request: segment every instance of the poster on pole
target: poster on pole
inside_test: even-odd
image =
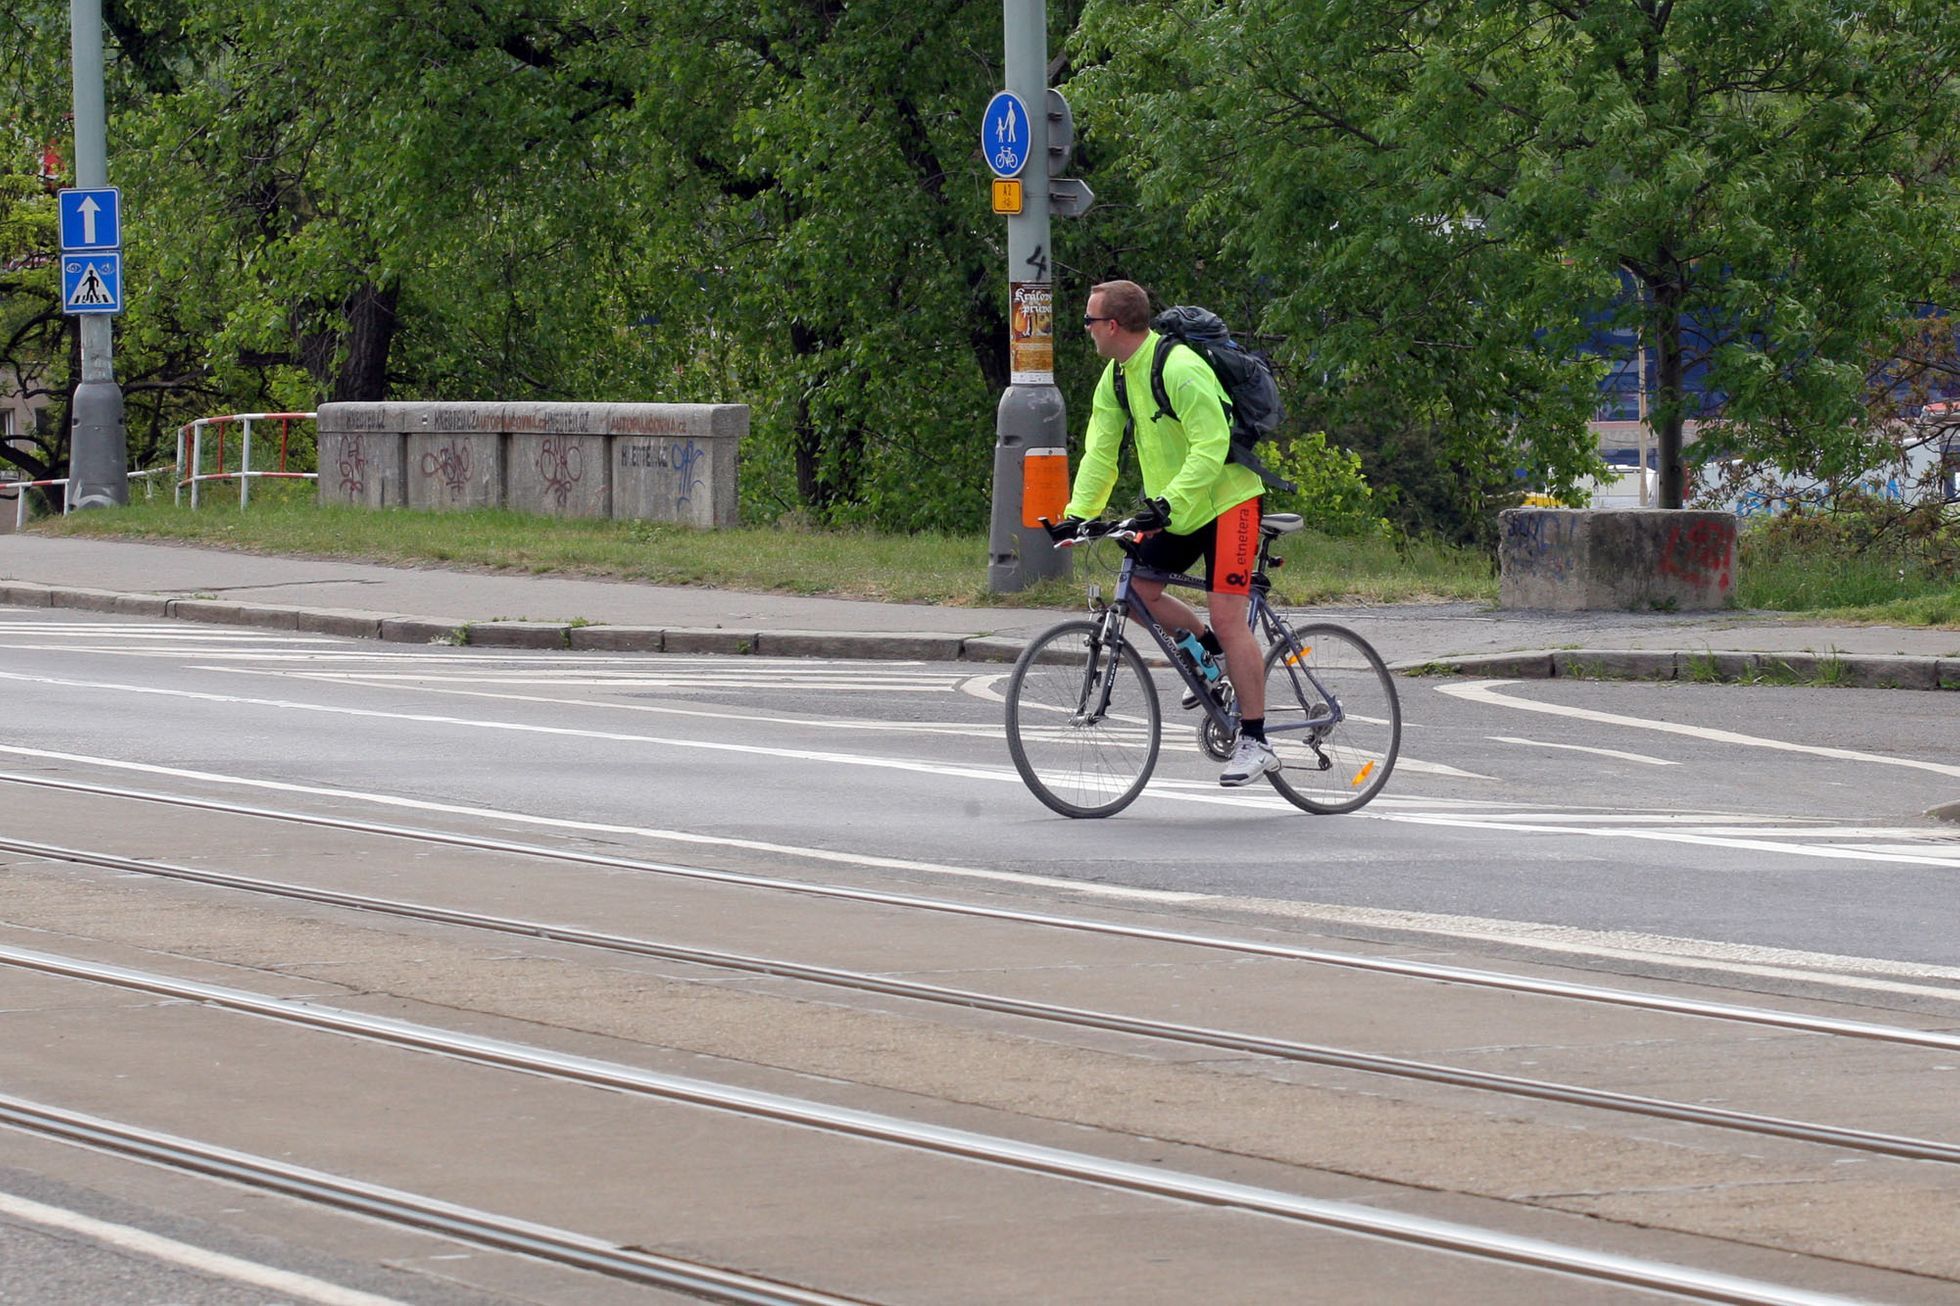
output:
[[[1010,385],[1054,385],[1054,323],[1052,282],[1014,282],[1011,287],[1010,322]]]

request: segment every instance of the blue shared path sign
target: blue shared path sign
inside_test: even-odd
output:
[[[61,246],[64,252],[114,249],[120,246],[120,210],[119,189],[112,187],[62,190],[58,197]]]
[[[1027,108],[1019,97],[1008,91],[1001,91],[992,98],[983,117],[982,134],[983,153],[993,171],[1002,178],[1011,178],[1020,174],[1028,162],[1032,136]]]

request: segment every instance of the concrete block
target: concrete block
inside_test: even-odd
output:
[[[288,607],[217,600],[175,599],[169,602],[168,615],[174,619],[266,629],[296,630],[298,610]]]
[[[887,660],[954,661],[960,657],[962,640],[960,636],[931,633],[796,631],[763,631],[759,637],[758,653],[767,656],[856,658],[874,658]]]
[[[570,647],[575,650],[641,652],[661,652],[664,648],[664,628],[595,625],[569,628]]]
[[[756,650],[760,637],[756,631],[693,628],[671,629],[665,631],[664,648],[665,653],[749,654]]]
[[[1724,651],[1681,652],[1677,665],[1677,679],[1688,681],[1736,681],[1751,678],[1757,670],[1756,654]]]
[[[52,587],[49,591],[48,606],[56,608],[112,613],[117,611],[116,602],[124,596],[119,592],[80,587]]]
[[[961,643],[961,658],[965,660],[987,662],[1012,662],[1018,659],[1026,644],[1026,640],[994,636],[965,638]]]
[[[381,627],[391,614],[360,610],[322,609],[299,609],[296,614],[296,630],[305,633],[313,633],[376,640],[381,639]]]
[[[121,593],[117,597],[112,611],[125,615],[158,618],[167,617],[170,599],[164,595]]]
[[[1841,655],[1838,660],[1843,666],[1836,683],[1851,687],[1931,690],[1938,686],[1937,663],[1935,659],[1919,657],[1864,655]]]
[[[1749,677],[1778,681],[1813,682],[1822,675],[1827,664],[1833,660],[1831,656],[1822,656],[1808,652],[1756,653],[1749,660]]]
[[[1551,678],[1556,674],[1551,651],[1534,651],[1434,658],[1416,664],[1410,670],[1430,669],[1477,677],[1538,679]]]
[[[1554,674],[1561,677],[1576,676],[1616,679],[1639,679],[1672,680],[1676,673],[1676,656],[1670,651],[1620,650],[1561,650],[1553,653]]]
[[[442,433],[413,433],[404,437],[406,465],[406,507],[425,510],[495,508],[503,505],[506,481],[504,439],[498,434]]]
[[[410,617],[386,617],[382,620],[380,637],[383,641],[420,644],[437,643],[459,644],[463,643],[463,631],[470,623],[463,619],[453,619]]]
[[[1528,508],[1500,513],[1500,606],[1556,610],[1710,610],[1728,606],[1734,592],[1736,568],[1736,520],[1730,513],[1677,510],[1620,509],[1588,510]]]
[[[1936,670],[1936,687],[1943,690],[1960,690],[1960,659],[1950,659],[1942,658],[1937,661]]]
[[[747,434],[748,410],[743,406],[673,406],[673,415],[620,416],[612,442],[613,515],[619,518],[665,521],[704,527],[733,527],[737,518],[736,459],[741,438]],[[647,429],[629,433],[630,425]]]
[[[518,621],[491,621],[471,624],[468,629],[468,644],[472,647],[519,648],[524,649],[563,649],[568,647],[569,626],[565,624]]]
[[[329,430],[323,423],[318,430],[318,466],[317,497],[320,504],[340,504],[369,508],[400,507],[406,503],[405,466],[405,441],[401,434],[389,431],[351,430]]]
[[[0,582],[0,605],[27,608],[46,608],[51,606],[51,589],[47,586],[26,582]]]
[[[611,467],[604,435],[538,434],[522,433],[508,436],[504,505],[514,511],[561,517],[606,518],[612,515]]]

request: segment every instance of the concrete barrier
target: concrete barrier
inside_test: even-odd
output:
[[[330,403],[319,410],[320,502],[375,507],[403,506],[426,509],[501,507],[552,516],[633,518],[708,527],[733,527],[738,513],[737,454],[748,429],[749,409],[740,405],[517,403],[428,403]]]
[[[1737,567],[1737,520],[1730,513],[1680,510],[1618,509],[1594,510],[1523,508],[1500,513],[1500,603],[1501,607],[1561,610],[1708,610],[1730,606],[1735,590]]]

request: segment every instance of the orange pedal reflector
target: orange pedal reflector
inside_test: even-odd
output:
[[[1357,787],[1364,783],[1375,768],[1376,763],[1370,760],[1354,777],[1350,783],[1350,787]]]

